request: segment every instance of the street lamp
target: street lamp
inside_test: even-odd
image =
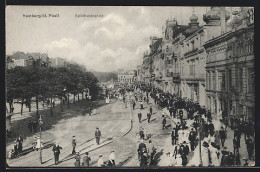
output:
[[[42,146],[41,148],[42,144],[41,131],[41,126],[43,123],[42,117],[41,114],[39,119],[40,131],[40,161],[42,165]]]

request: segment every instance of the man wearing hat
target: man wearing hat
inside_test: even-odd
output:
[[[163,131],[166,127],[166,118],[163,114],[162,116],[163,117],[162,124],[162,129]]]
[[[138,114],[139,123],[141,123],[142,113],[140,111]]]
[[[97,145],[99,145],[101,134],[101,132],[97,126],[95,133],[95,136]]]
[[[55,164],[56,166],[59,162],[59,159],[60,149],[62,149],[62,146],[61,148],[57,142],[56,142],[54,146],[53,147],[52,151],[54,152],[54,156]]]
[[[73,146],[72,154],[75,154],[77,152],[75,151],[76,145],[76,140],[74,135],[72,138],[72,148]]]
[[[89,163],[91,160],[90,156],[89,158],[89,153],[88,152],[84,153],[86,154],[83,158],[82,162],[82,166],[87,167],[89,167]]]
[[[189,134],[189,138],[188,138],[190,142],[191,147],[191,151],[193,151],[195,148],[196,134],[196,133],[192,127],[191,130]]]
[[[222,147],[224,147],[224,145],[226,137],[226,132],[223,127],[224,126],[221,126],[221,130],[219,132],[220,139],[221,141]]]
[[[142,151],[144,147],[147,151],[146,143],[145,145],[143,138],[140,142],[139,146],[138,147],[138,151],[137,149],[138,153],[138,158],[140,159],[142,152]]]
[[[146,148],[142,148],[141,156],[140,163],[140,167],[147,167],[148,162],[147,161],[148,157]]]
[[[150,123],[151,115],[151,113],[147,113],[147,117],[148,123]]]
[[[222,151],[221,150],[222,156],[220,166],[227,166],[227,164],[229,153],[227,150],[227,147],[224,147]]]
[[[175,129],[174,127],[171,135],[172,141],[172,145],[175,145],[176,143],[177,137],[176,128]]]

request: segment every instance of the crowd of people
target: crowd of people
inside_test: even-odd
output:
[[[252,121],[246,121],[242,118],[231,116],[229,120],[225,111],[216,120],[212,115],[210,111],[207,111],[205,107],[199,105],[198,103],[186,98],[183,99],[174,94],[167,93],[155,88],[138,85],[133,86],[140,89],[143,94],[139,98],[141,102],[141,106],[140,109],[143,109],[142,102],[149,99],[150,96],[159,110],[166,109],[172,119],[179,119],[179,121],[173,129],[171,136],[173,148],[173,153],[175,160],[175,166],[185,166],[189,163],[187,158],[190,152],[196,150],[194,149],[201,143],[201,159],[200,166],[236,166],[247,165],[249,160],[254,161],[254,126]],[[233,146],[234,150],[228,150],[225,145],[225,141],[227,138],[227,127],[230,127],[234,131]],[[244,137],[248,154],[248,158],[243,158],[244,163],[240,162],[241,157],[239,149],[241,148],[240,143],[242,133]],[[147,150],[142,147],[137,151],[140,158],[140,165],[144,166],[145,162],[143,156],[148,160]],[[162,129],[166,129],[166,118],[164,113],[162,116]],[[133,109],[135,109],[137,98],[136,93],[133,102]],[[142,113],[139,111],[138,116],[139,121],[141,124]],[[190,126],[185,125],[187,120],[193,121]],[[150,113],[147,114],[147,119],[150,119],[150,114],[152,114],[152,108],[150,107]],[[142,131],[140,133],[140,138],[144,140],[144,135]],[[145,144],[141,142],[139,146]],[[189,165],[194,165],[192,161]]]

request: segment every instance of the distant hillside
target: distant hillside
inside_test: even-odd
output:
[[[96,76],[99,81],[104,82],[110,81],[112,79],[116,80],[117,82],[118,78],[117,72],[100,72],[92,71],[92,73]]]

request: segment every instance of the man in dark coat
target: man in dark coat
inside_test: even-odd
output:
[[[181,145],[180,147],[179,154],[181,155],[182,161],[182,165],[185,166],[186,166],[188,162],[187,163],[187,159],[186,150],[184,150],[184,145]]]
[[[141,156],[140,161],[140,167],[147,167],[148,161],[147,149],[145,148],[143,148],[142,151],[141,155],[139,156]]]
[[[241,132],[240,131],[237,127],[234,132],[234,138],[238,138],[237,139],[239,143],[239,148],[240,146]]]
[[[138,152],[138,157],[140,160],[142,153],[143,149],[145,148],[145,150],[147,150],[146,143],[145,145],[143,138],[140,142],[140,144],[139,144],[137,152]]]
[[[32,126],[33,124],[33,129],[35,134],[37,131],[37,126],[38,124],[36,120],[34,120]]]
[[[254,144],[251,138],[249,138],[251,137],[247,138],[246,143],[248,155],[248,159],[251,160],[253,160],[254,146]]]
[[[175,145],[176,143],[176,139],[177,141],[176,136],[177,138],[176,128],[173,128],[172,134],[171,135],[172,141],[172,145]]]
[[[133,111],[135,109],[135,105],[136,105],[135,101],[133,101]]]
[[[193,151],[195,148],[196,134],[196,133],[192,127],[189,135],[189,139],[191,147],[191,151]]]
[[[147,117],[148,123],[150,123],[151,115],[151,113],[147,113]]]
[[[90,164],[91,158],[89,157],[89,153],[88,152],[84,153],[87,154],[83,157],[82,162],[82,166],[87,167],[89,167],[89,162]]]
[[[139,123],[141,123],[142,113],[140,111],[138,114]]]
[[[227,166],[228,164],[228,160],[229,152],[228,152],[226,147],[223,147],[225,148],[221,151],[222,155],[220,166]]]
[[[214,125],[211,121],[208,126],[209,133],[212,137],[214,134]]]
[[[164,115],[163,114],[162,127],[163,131],[166,127],[166,119]]]
[[[153,110],[151,105],[150,108],[151,109],[149,109],[151,114],[153,114]]]
[[[23,140],[22,136],[20,135],[17,140],[18,146],[18,153],[21,153],[22,152],[22,148]]]
[[[235,137],[233,140],[233,142],[234,154],[237,152],[239,152],[240,142],[239,144],[238,138]]]
[[[101,132],[97,126],[95,133],[95,136],[97,145],[99,145],[101,134]]]
[[[226,132],[222,126],[221,129],[219,132],[220,139],[221,141],[222,147],[224,147],[224,145],[226,138]]]
[[[54,154],[55,165],[57,165],[59,162],[60,149],[62,149],[62,146],[61,148],[57,142],[53,147],[52,152],[53,150]]]

